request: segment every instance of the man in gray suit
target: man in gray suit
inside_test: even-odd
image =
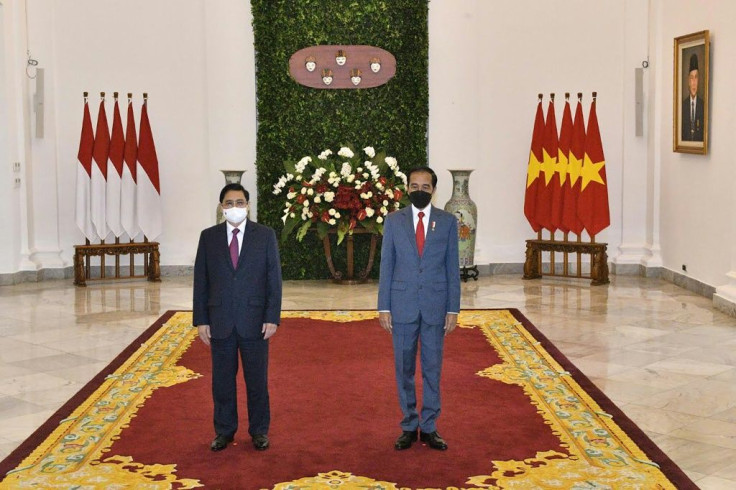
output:
[[[393,446],[398,450],[408,449],[418,439],[435,449],[445,450],[448,446],[436,430],[436,421],[440,414],[440,382],[444,337],[455,329],[460,306],[460,285],[457,220],[453,215],[430,204],[437,182],[436,174],[428,167],[418,167],[408,173],[408,195],[412,205],[388,215],[384,225],[378,299],[379,321],[384,329],[392,334],[399,401],[403,416],[400,425],[403,431]],[[423,395],[421,415],[417,411],[415,376],[418,341],[421,341],[421,364],[423,384]]]
[[[193,299],[193,321],[203,342],[211,348],[215,438],[210,445],[211,451],[220,451],[233,441],[238,425],[236,386],[239,353],[246,385],[249,432],[256,451],[269,448],[268,432],[270,423],[270,410],[268,390],[268,339],[275,334],[280,320],[282,285],[280,262],[276,236],[272,229],[247,219],[249,193],[239,184],[228,184],[220,192],[220,201],[226,221],[202,231],[195,261]]]

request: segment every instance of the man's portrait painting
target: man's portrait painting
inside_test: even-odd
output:
[[[675,38],[674,43],[673,137],[673,151],[677,152],[703,154],[707,154],[708,128],[709,87],[709,30],[699,32]]]

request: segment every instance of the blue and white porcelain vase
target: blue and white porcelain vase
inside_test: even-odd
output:
[[[470,174],[475,169],[449,169],[453,179],[453,189],[451,199],[445,204],[444,209],[456,216],[458,223],[459,253],[459,268],[474,266],[474,256],[477,222],[477,206],[471,199],[469,195],[469,182]]]

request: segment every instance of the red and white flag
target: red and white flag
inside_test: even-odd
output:
[[[114,106],[114,111],[111,140],[109,150],[108,167],[106,189],[107,189],[106,202],[106,212],[107,224],[110,230],[116,237],[120,237],[124,232],[121,221],[121,191],[123,166],[124,140],[121,117],[117,97]]]
[[[565,188],[565,193],[563,201],[562,220],[563,226],[571,232],[579,236],[582,232],[584,227],[578,215],[578,201],[580,193],[581,183],[581,172],[584,155],[585,137],[585,126],[582,105],[580,100],[578,100],[573,124],[571,141],[568,156],[568,184]]]
[[[529,223],[535,232],[539,232],[541,227],[536,218],[536,203],[538,188],[542,184],[539,177],[543,156],[542,151],[544,128],[544,118],[542,106],[542,98],[540,94],[535,116],[531,145],[527,169],[527,174],[524,204],[524,213]]]
[[[132,102],[129,98],[128,104],[126,128],[124,151],[124,163],[122,176],[121,195],[121,223],[124,230],[130,239],[134,239],[140,231],[136,209],[136,188],[137,146],[137,137]]]
[[[578,202],[578,214],[591,238],[610,225],[610,217],[608,197],[608,191],[605,161],[596,112],[596,99],[594,98],[591,105],[585,143],[585,153],[582,171],[581,193]]]
[[[77,165],[76,192],[76,200],[75,219],[79,228],[88,240],[94,241],[98,238],[91,217],[90,181],[91,179],[94,139],[90,113],[88,103],[85,96],[83,119],[78,154],[79,165]]]
[[[95,163],[92,167],[91,178],[91,217],[97,233],[100,240],[104,240],[109,232],[106,220],[106,191],[107,163],[109,154],[110,138],[104,103],[104,98],[100,103],[95,134],[93,153],[93,158]]]
[[[152,240],[158,237],[162,231],[162,222],[159,173],[158,162],[150,124],[147,111],[147,104],[145,100],[141,112],[138,150],[137,159],[138,163],[137,174],[137,205],[139,226],[147,238]]]

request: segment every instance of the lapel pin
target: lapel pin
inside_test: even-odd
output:
[[[431,226],[431,231],[435,231],[435,226],[436,222],[434,221],[432,221]]]

